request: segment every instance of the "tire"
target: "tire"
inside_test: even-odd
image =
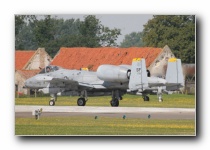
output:
[[[145,96],[143,97],[144,101],[149,101],[149,97],[147,96]]]
[[[55,105],[55,101],[54,100],[50,100],[49,103],[50,106],[54,106]]]
[[[84,98],[79,98],[77,101],[77,105],[80,106],[85,106],[86,102]]]
[[[112,107],[118,107],[119,105],[119,100],[117,99],[113,99],[115,100],[111,100],[110,103]]]

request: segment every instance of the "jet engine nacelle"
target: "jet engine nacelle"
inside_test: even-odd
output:
[[[110,82],[128,82],[129,80],[131,70],[126,67],[122,66],[106,65],[102,65],[98,67],[97,72],[97,77],[102,80]]]

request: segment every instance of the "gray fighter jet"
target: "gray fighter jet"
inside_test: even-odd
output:
[[[147,72],[145,63],[145,59],[141,58],[134,58],[131,65],[121,65],[117,66],[113,65],[103,65],[99,66],[96,72],[81,70],[72,70],[64,69],[60,67],[56,66],[48,66],[42,70],[39,74],[25,81],[25,88],[36,89],[36,90],[41,89],[45,93],[50,93],[51,97],[49,104],[51,106],[55,105],[55,101],[57,100],[57,94],[59,93],[67,95],[77,95],[81,97],[77,101],[78,106],[85,106],[89,96],[111,95],[112,97],[110,102],[111,106],[116,107],[119,105],[119,100],[122,100],[122,96],[126,93],[141,95],[145,101],[149,101],[148,94],[158,94],[158,100],[162,102],[162,93],[170,94],[171,91],[178,90],[182,87],[184,83],[182,70],[181,63],[180,59],[173,58],[169,59],[168,64],[166,75],[166,79],[155,77],[150,77]]]

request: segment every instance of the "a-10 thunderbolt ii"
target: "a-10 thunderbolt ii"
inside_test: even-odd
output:
[[[149,101],[148,94],[158,94],[158,100],[162,102],[162,93],[169,93],[182,87],[184,83],[181,63],[181,59],[171,58],[169,59],[165,79],[157,77],[150,77],[147,72],[144,58],[134,58],[131,65],[121,65],[117,66],[113,65],[103,65],[99,66],[96,72],[80,70],[72,70],[64,69],[60,67],[56,66],[48,66],[43,69],[39,74],[33,77],[28,79],[25,83],[25,87],[36,90],[41,89],[45,93],[50,93],[51,97],[49,104],[51,106],[55,105],[55,101],[57,100],[57,93],[64,93],[68,94],[77,93],[80,97],[77,101],[78,106],[85,106],[89,96],[111,95],[112,97],[110,102],[111,106],[117,107],[119,104],[119,100],[123,100],[122,99],[123,94],[128,93],[134,94],[141,95],[145,101]]]

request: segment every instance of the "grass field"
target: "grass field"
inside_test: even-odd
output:
[[[173,94],[171,95],[163,95],[163,99],[164,101],[160,103],[158,100],[156,95],[150,95],[150,101],[148,102],[143,101],[142,97],[141,96],[133,95],[127,95],[127,94],[123,96],[123,100],[120,101],[119,107],[168,107],[173,108],[171,107],[178,108],[176,107],[183,108],[195,108],[195,95]],[[26,98],[28,97],[24,98],[16,98],[15,101],[15,105],[49,105],[49,101],[50,97],[40,97],[34,98],[36,97]],[[86,106],[110,106],[109,100],[110,101],[111,100],[111,96],[102,96],[98,97],[88,97],[89,100],[87,101]],[[65,97],[61,96],[63,97],[58,97],[58,101],[57,99],[55,106],[77,106],[77,101],[78,97],[76,96],[71,96],[73,97],[68,96]]]
[[[191,136],[195,135],[195,120],[162,120],[142,119],[138,119],[128,118],[124,119],[120,118],[100,117],[97,120],[93,117],[85,117],[79,116],[81,117],[41,117],[38,121],[33,118],[16,118],[15,123],[15,135],[140,135],[138,136],[147,135],[184,135]]]

